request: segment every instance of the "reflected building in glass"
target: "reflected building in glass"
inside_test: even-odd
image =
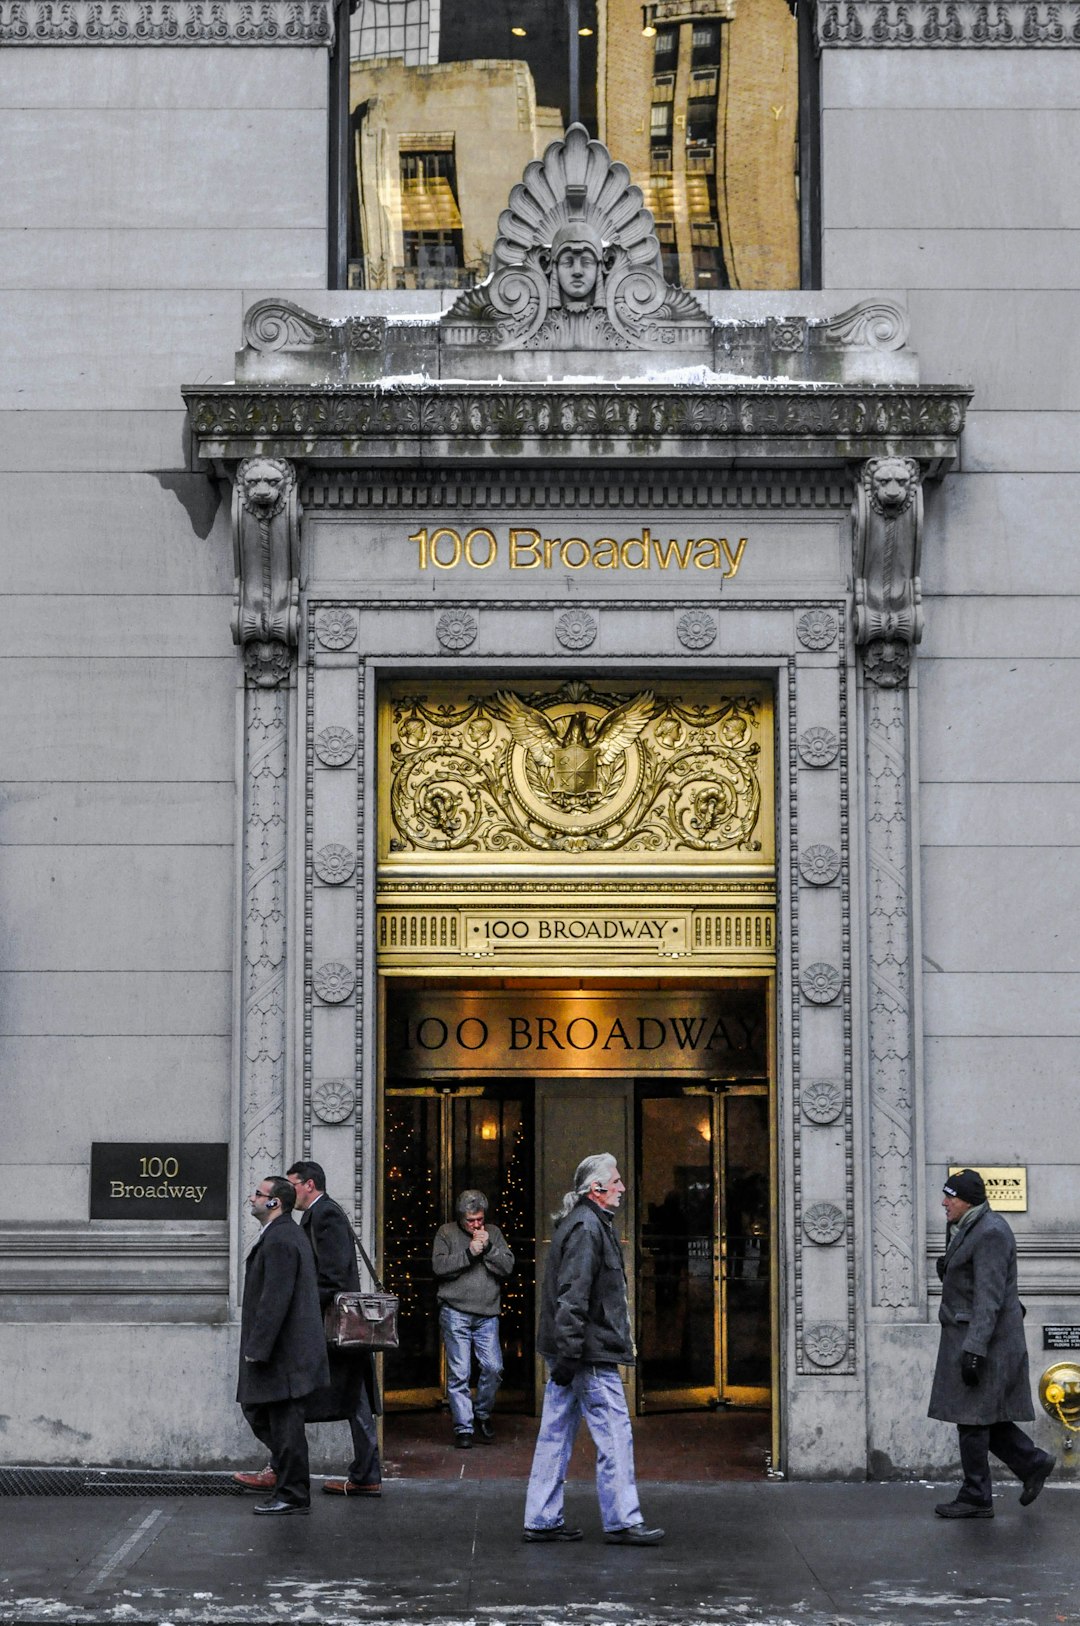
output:
[[[579,2],[572,21],[565,0],[526,0],[482,9],[452,0],[363,0],[353,22],[351,84],[353,183],[350,285],[378,289],[467,287],[483,278],[500,211],[523,168],[578,116],[630,170],[654,216],[668,282],[701,290],[795,288],[800,280],[798,201],[798,30],[787,0],[607,0]]]

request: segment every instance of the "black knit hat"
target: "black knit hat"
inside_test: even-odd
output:
[[[945,1194],[957,1198],[973,1207],[986,1201],[986,1188],[982,1177],[976,1170],[964,1169],[946,1179],[943,1189]]]

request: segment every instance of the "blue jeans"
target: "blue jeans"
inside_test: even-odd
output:
[[[474,1409],[470,1388],[472,1358],[474,1351],[479,1369],[476,1397],[475,1416],[483,1420],[491,1416],[503,1370],[498,1316],[482,1316],[456,1310],[444,1304],[440,1306],[439,1323],[447,1357],[449,1406],[454,1430],[472,1433],[474,1425]]]
[[[605,1532],[625,1528],[643,1522],[636,1486],[631,1426],[622,1384],[616,1367],[585,1365],[577,1371],[570,1386],[557,1386],[549,1380],[545,1388],[542,1415],[527,1492],[524,1526],[530,1529],[550,1529],[563,1523],[564,1482],[580,1421],[583,1415],[597,1450],[596,1478],[602,1525]]]

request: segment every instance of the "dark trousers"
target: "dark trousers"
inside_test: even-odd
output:
[[[1006,1465],[1018,1479],[1024,1480],[1044,1461],[1045,1453],[1013,1422],[1000,1422],[990,1425],[958,1425],[959,1447],[964,1479],[959,1495],[962,1500],[987,1505],[992,1501],[992,1484],[989,1460],[990,1452]]]
[[[349,1480],[355,1484],[373,1486],[381,1484],[381,1465],[379,1452],[376,1421],[372,1411],[366,1384],[361,1384],[355,1413],[349,1420],[354,1456],[349,1472]]]
[[[282,1400],[243,1407],[244,1415],[256,1437],[267,1447],[277,1478],[275,1495],[278,1499],[305,1506],[310,1503],[310,1482],[308,1449],[305,1431],[303,1399],[290,1398]]]

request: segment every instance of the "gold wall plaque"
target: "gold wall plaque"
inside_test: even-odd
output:
[[[979,1166],[973,1163],[949,1165],[949,1175],[955,1174],[966,1168],[975,1169],[982,1177],[986,1187],[988,1201],[993,1209],[1008,1212],[1026,1212],[1028,1207],[1026,1166],[1002,1167]]]
[[[768,1077],[765,981],[738,981],[709,991],[675,989],[659,992],[488,991],[471,989],[454,992],[394,989],[389,999],[386,1048],[388,1077],[425,1078],[474,1074],[627,1074],[656,1073],[733,1081]]]
[[[518,864],[544,854],[551,862],[573,865],[633,860],[643,864],[771,868],[774,856],[772,702],[766,685],[592,683],[574,680],[546,687],[473,684],[390,685],[380,705],[380,862],[384,869],[397,865],[436,867],[480,856],[490,862]]]

